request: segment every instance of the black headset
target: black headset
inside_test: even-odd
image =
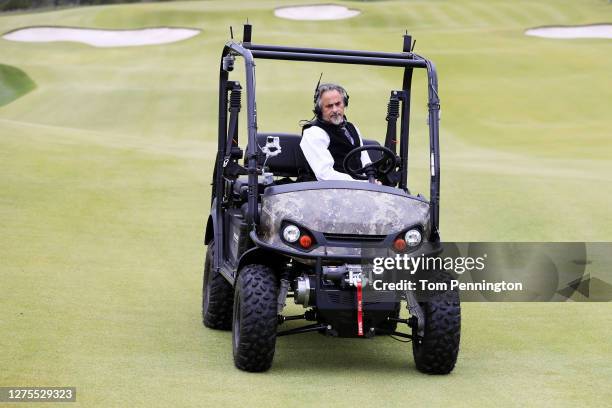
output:
[[[319,105],[319,99],[321,95],[321,88],[326,86],[332,85],[340,91],[343,97],[344,107],[348,107],[349,100],[349,96],[346,90],[342,86],[335,84],[323,83],[325,84],[320,84],[320,79],[316,86],[313,100],[314,104],[314,108],[313,111],[317,118],[321,120],[322,111]]]

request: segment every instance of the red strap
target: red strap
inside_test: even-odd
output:
[[[363,321],[362,298],[362,284],[361,280],[357,280],[357,316],[358,334],[359,336],[363,336]]]

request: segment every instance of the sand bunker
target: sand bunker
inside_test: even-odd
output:
[[[15,41],[30,42],[46,42],[67,41],[84,43],[96,47],[124,47],[171,43],[187,39],[196,35],[201,31],[196,29],[176,28],[150,28],[135,30],[108,30],[73,28],[52,27],[34,27],[16,30],[8,33],[3,36],[4,39]]]
[[[278,17],[294,20],[335,20],[352,18],[360,14],[360,10],[348,9],[347,7],[334,5],[312,5],[310,6],[282,7],[275,10],[274,14]]]
[[[588,38],[612,38],[612,24],[597,24],[595,25],[572,26],[542,27],[529,29],[525,31],[525,35],[548,38],[563,39]]]

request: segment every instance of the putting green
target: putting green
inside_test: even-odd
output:
[[[100,49],[73,43],[19,43],[0,39],[2,63],[23,71],[37,84],[35,89],[0,108],[0,330],[0,386],[77,386],[77,406],[311,406],[316,404],[342,406],[419,404],[424,405],[489,405],[602,406],[612,399],[609,383],[612,378],[612,310],[609,304],[464,304],[461,352],[456,370],[448,377],[430,377],[416,372],[408,346],[383,337],[368,341],[332,339],[312,334],[279,339],[274,367],[264,375],[239,373],[232,365],[230,334],[202,328],[199,312],[203,232],[209,208],[210,182],[216,145],[218,57],[233,25],[235,34],[247,17],[254,25],[254,41],[274,44],[393,51],[401,48],[401,35],[407,28],[417,41],[416,51],[434,60],[440,73],[442,163],[441,228],[445,241],[611,241],[612,227],[608,206],[612,198],[611,87],[612,41],[589,39],[561,41],[524,36],[524,28],[545,25],[569,25],[601,22],[612,10],[607,1],[465,1],[341,2],[363,12],[355,18],[332,22],[282,20],[272,14],[278,2],[206,1],[74,8],[51,12],[0,15],[0,33],[28,26],[51,25],[94,28],[191,27],[204,30],[192,39],[167,45]],[[313,85],[323,69],[325,80],[342,82],[352,96],[348,114],[365,135],[383,140],[388,93],[402,82],[398,70],[257,61],[259,127],[263,130],[299,132],[298,120],[310,118]],[[415,75],[410,176],[412,191],[428,193],[424,77]]]

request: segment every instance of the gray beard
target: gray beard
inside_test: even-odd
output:
[[[343,123],[344,121],[344,117],[339,115],[338,116],[334,116],[330,117],[330,122],[334,124],[335,125],[339,125]]]

